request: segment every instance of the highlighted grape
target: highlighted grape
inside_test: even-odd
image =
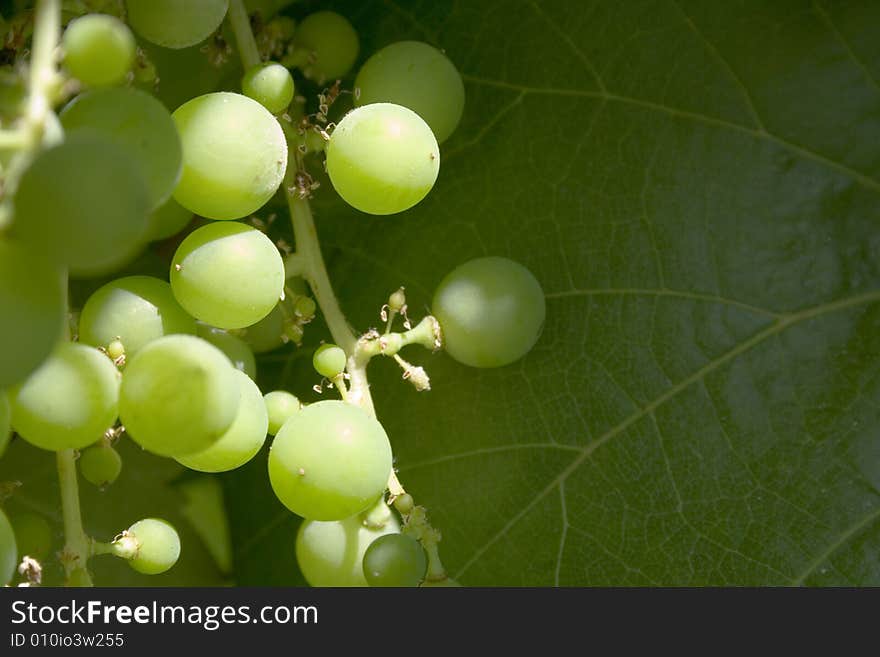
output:
[[[212,219],[227,220],[244,217],[258,210],[276,193],[283,179],[287,164],[287,142],[280,125],[273,115],[258,102],[244,95],[226,92],[217,92],[200,96],[183,104],[173,114],[183,145],[183,169],[180,181],[174,192],[175,199],[183,206],[195,213]]]
[[[97,349],[78,343],[60,343],[49,357],[21,384],[11,389],[12,426],[23,439],[40,448],[54,451],[70,448],[80,449],[98,441],[116,421],[119,396],[119,373],[111,361]]]
[[[391,447],[382,425],[358,407],[337,400],[326,400],[307,406],[288,420],[277,434],[269,455],[269,471],[271,484],[278,498],[292,511],[308,519],[321,520],[341,520],[364,510],[382,494],[391,471]]]
[[[244,224],[228,222],[218,222],[206,225],[193,232],[182,242],[174,256],[170,272],[171,285],[175,297],[184,309],[196,318],[213,326],[226,329],[241,328],[254,324],[270,313],[281,297],[285,280],[283,262],[276,246],[260,231]]]
[[[125,533],[123,540],[127,538],[135,543],[136,555],[128,561],[129,565],[138,572],[149,575],[160,574],[170,569],[178,560],[181,548],[178,534],[174,527],[169,523],[161,519],[149,518],[134,523]]]
[[[205,450],[216,442],[231,426],[237,414],[240,397],[240,387],[230,362],[220,350],[200,338],[186,335],[171,335],[157,339],[141,349],[126,367],[120,391],[120,418],[131,438],[146,449],[163,456],[183,456]]]
[[[360,107],[347,114],[336,127],[327,146],[327,170],[334,188],[347,203],[364,212],[379,215],[393,214],[410,208],[423,199],[432,188],[439,172],[440,160],[439,147],[428,125],[413,111],[401,106],[388,103],[377,103]]]
[[[111,281],[97,290],[85,303],[80,316],[79,337],[81,342],[95,346],[107,347],[117,339],[122,343],[126,357],[130,359],[147,344],[165,335],[182,333],[196,334],[196,322],[178,304],[168,283],[156,278],[144,276],[132,276]]]
[[[257,101],[273,114],[278,114],[287,108],[293,99],[295,88],[293,78],[287,68],[276,62],[266,62],[249,69],[242,79],[242,90],[245,95]]]
[[[65,65],[72,74],[86,85],[93,86],[113,85],[123,82],[131,69],[135,58],[135,40],[128,27],[121,21],[113,16],[100,14],[88,14],[70,22],[63,34],[62,43]]]

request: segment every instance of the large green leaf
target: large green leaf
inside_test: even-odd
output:
[[[864,1],[639,0],[590,2],[501,0],[459,1],[340,3],[360,31],[365,55],[395,39],[424,39],[445,49],[466,77],[467,105],[463,125],[442,150],[441,179],[426,201],[403,215],[375,219],[345,208],[325,185],[313,205],[332,277],[351,322],[362,330],[379,323],[378,311],[387,293],[403,283],[415,315],[425,310],[438,279],[459,262],[488,253],[508,256],[528,265],[548,292],[547,328],[535,349],[518,364],[496,370],[470,370],[444,356],[412,355],[433,376],[431,393],[414,393],[391,362],[373,363],[370,374],[379,414],[392,439],[401,478],[443,533],[442,556],[451,573],[469,585],[880,584],[880,174],[880,4]],[[240,583],[298,583],[292,543],[297,521],[270,497],[262,461],[227,480],[227,492],[242,491],[232,510]],[[306,359],[264,365],[265,381],[307,396],[316,379]],[[311,326],[311,341],[327,338],[321,327]]]

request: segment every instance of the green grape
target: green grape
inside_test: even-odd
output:
[[[119,396],[119,373],[108,357],[92,347],[77,343],[60,343],[49,357],[21,384],[11,389],[12,427],[23,439],[40,448],[55,451],[68,448],[80,449],[97,441],[116,421]]]
[[[235,368],[243,372],[253,380],[256,380],[257,367],[255,357],[249,345],[240,338],[221,329],[199,322],[197,326],[197,335],[215,346],[223,352],[232,363]]]
[[[108,136],[84,131],[78,134],[69,135],[63,143],[41,152],[23,174],[15,194],[15,210],[13,231],[36,250],[41,250],[55,260],[68,265],[73,275],[96,275],[117,267],[129,259],[141,245],[151,207],[151,199],[141,166],[131,155],[131,150],[116,144]]]
[[[365,579],[371,587],[417,587],[424,577],[427,567],[427,560],[424,550],[417,540],[406,534],[391,534],[379,538],[372,542],[364,554],[363,565]]]
[[[6,320],[0,323],[0,387],[9,386],[22,380],[44,360],[61,337],[67,313],[64,275],[62,271],[43,257],[39,250],[33,250],[18,242],[7,239],[0,239],[0,316]]]
[[[3,455],[11,437],[11,410],[6,390],[0,389],[0,456]]]
[[[85,449],[81,454],[79,461],[80,471],[84,479],[96,486],[102,488],[114,482],[122,471],[122,458],[111,445],[98,444]]]
[[[18,549],[16,542],[16,538],[10,523],[2,509],[0,509],[0,586],[4,586],[10,582],[16,570]]]
[[[135,40],[128,27],[121,21],[113,16],[100,14],[88,14],[70,22],[63,34],[62,43],[65,65],[72,74],[86,85],[93,86],[113,85],[123,82],[131,69],[135,58]]]
[[[189,224],[193,217],[193,213],[179,204],[172,196],[160,207],[153,212],[148,221],[147,233],[145,239],[149,241],[161,240],[177,234]]]
[[[295,548],[297,560],[301,571],[307,582],[314,587],[368,587],[364,574],[362,564],[364,554],[370,544],[379,537],[399,532],[399,523],[393,516],[380,528],[370,528],[365,525],[360,514],[346,519],[337,521],[322,521],[306,520],[300,526],[296,539]]]
[[[127,562],[135,571],[149,575],[160,574],[170,569],[178,561],[181,546],[178,534],[174,527],[166,521],[154,518],[147,518],[134,523],[125,533],[127,537],[133,539],[137,547],[136,555]]]
[[[534,345],[542,330],[546,312],[544,295],[540,285],[531,272],[520,264],[502,257],[483,257],[466,262],[449,273],[438,286],[433,299],[433,313],[441,324],[445,348],[452,358],[465,365],[484,368],[503,366],[513,362],[524,356]]]
[[[269,314],[282,295],[285,278],[283,261],[277,248],[265,234],[254,228],[240,223],[218,222],[206,225],[191,233],[179,246],[173,258],[170,273],[171,286],[175,297],[184,309],[196,318],[213,326],[226,329],[241,328],[254,324]]]
[[[244,332],[243,338],[251,347],[255,354],[260,354],[271,351],[285,343],[282,336],[284,332],[284,315],[279,302],[269,314],[258,322],[246,328]]]
[[[388,103],[377,103],[357,108],[346,115],[334,130],[326,149],[327,170],[334,188],[347,203],[366,213],[381,215],[397,213],[410,208],[424,198],[433,186],[438,174],[440,162],[439,147],[428,125],[413,111],[401,106]]]
[[[345,353],[341,348],[334,344],[323,344],[317,348],[313,356],[313,367],[320,375],[331,379],[344,372],[346,364],[346,357]]]
[[[180,204],[197,214],[214,219],[226,220],[244,217],[258,210],[276,193],[283,179],[287,164],[287,143],[281,126],[272,114],[258,102],[244,95],[226,92],[216,92],[197,97],[183,104],[172,114],[183,143],[183,173],[173,196]]]
[[[243,94],[257,101],[273,114],[278,114],[286,109],[293,99],[295,87],[293,78],[287,68],[278,63],[272,62],[265,62],[252,67],[244,76],[241,83]]]
[[[359,47],[358,36],[348,19],[333,11],[320,11],[311,14],[301,21],[297,27],[294,36],[295,51],[293,60],[307,78],[314,80],[320,84],[340,78],[349,72],[357,58]]]
[[[354,103],[359,106],[382,102],[393,103],[407,107],[421,116],[430,127],[438,142],[443,143],[453,132],[459,123],[464,109],[465,91],[461,76],[452,62],[439,50],[425,43],[416,41],[401,41],[385,47],[370,57],[360,70],[355,81],[356,94]]]
[[[182,166],[182,146],[174,123],[169,112],[158,100],[148,93],[132,88],[125,87],[96,90],[80,95],[65,107],[59,116],[66,134],[71,135],[86,131],[100,133],[128,150],[141,167],[149,188],[152,209],[158,208],[169,199],[179,179]]]
[[[101,287],[88,298],[81,312],[79,322],[79,341],[98,347],[107,347],[118,338],[124,347],[126,356],[130,358],[152,341],[165,335],[179,333],[196,334],[196,322],[178,304],[168,283],[160,279],[146,276],[131,276],[112,281]]]
[[[228,0],[126,0],[128,20],[136,32],[149,41],[162,47],[178,49],[194,45],[204,40],[220,27],[228,8]]]
[[[220,350],[202,339],[187,335],[169,335],[158,339],[143,347],[127,364],[120,391],[120,418],[131,438],[147,450],[163,456],[183,456],[205,450],[216,442],[231,426],[237,414],[240,397],[240,387],[230,362]]]
[[[53,539],[52,530],[47,520],[41,515],[27,511],[9,514],[9,521],[13,529],[18,549],[18,561],[27,556],[37,559],[42,559],[50,555]]]
[[[420,584],[420,588],[433,588],[456,587],[461,587],[461,583],[451,578],[447,577],[441,580],[425,580]]]
[[[211,473],[227,471],[240,467],[254,457],[264,444],[267,435],[268,421],[267,411],[260,390],[250,377],[242,371],[233,370],[240,392],[240,400],[237,415],[231,426],[215,443],[205,450],[189,455],[176,457],[177,461],[190,469]]]
[[[268,434],[275,436],[287,420],[302,409],[302,405],[298,398],[289,392],[281,390],[269,392],[263,397],[268,416]]]
[[[383,427],[362,409],[342,401],[326,400],[309,405],[289,419],[277,434],[269,454],[269,472],[272,488],[282,503],[295,513],[307,519],[320,520],[341,520],[364,510],[382,494],[391,471],[391,447]]]

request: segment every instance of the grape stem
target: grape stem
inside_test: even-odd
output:
[[[60,486],[63,521],[66,541],[62,555],[62,560],[69,585],[74,579],[79,585],[88,586],[92,585],[91,577],[86,568],[86,564],[91,552],[89,539],[84,532],[81,517],[74,449],[68,449],[57,451],[57,463]]]

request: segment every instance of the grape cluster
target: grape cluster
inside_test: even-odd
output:
[[[397,214],[424,200],[438,179],[442,144],[455,132],[465,108],[464,84],[450,58],[429,43],[396,42],[368,57],[353,80],[354,108],[332,124],[328,112],[361,53],[357,33],[347,19],[328,10],[311,14],[293,27],[278,21],[263,43],[279,61],[261,61],[246,68],[236,91],[211,90],[188,97],[171,111],[153,94],[137,86],[138,76],[154,67],[156,90],[169,70],[159,66],[169,51],[217,41],[226,15],[242,7],[240,0],[127,0],[122,15],[87,14],[69,21],[62,36],[63,70],[53,74],[74,84],[52,86],[57,95],[24,155],[0,170],[5,182],[0,202],[10,213],[0,228],[0,315],[17,319],[0,323],[0,455],[12,432],[44,451],[78,450],[80,476],[102,489],[112,485],[124,468],[114,443],[122,438],[198,472],[216,473],[238,468],[258,455],[271,434],[267,473],[275,494],[287,508],[305,519],[296,540],[296,557],[308,581],[315,586],[419,586],[446,582],[433,559],[438,535],[417,522],[411,496],[398,494],[394,512],[384,496],[393,471],[391,442],[381,423],[356,399],[346,398],[346,380],[361,348],[397,358],[418,389],[428,389],[426,374],[396,355],[408,343],[441,346],[462,365],[500,367],[523,357],[537,341],[545,318],[544,296],[535,277],[522,265],[502,257],[481,258],[461,265],[442,280],[432,303],[436,320],[399,334],[390,332],[395,316],[407,313],[402,289],[390,297],[387,334],[369,333],[353,349],[325,343],[314,352],[313,368],[342,398],[304,404],[288,390],[260,391],[255,355],[300,340],[317,307],[295,269],[253,215],[280,193],[306,199],[314,188],[305,167],[324,164],[333,188],[352,208],[374,215]],[[176,562],[181,548],[177,531],[162,519],[139,520],[104,548],[146,575],[164,572]],[[152,243],[168,250],[167,279],[125,272],[126,266]],[[0,510],[0,584],[10,581],[20,553],[13,526]],[[68,321],[67,277],[87,279],[120,272],[85,299],[73,323]],[[295,89],[319,84],[317,112],[306,114]],[[295,84],[292,68],[304,78]]]

